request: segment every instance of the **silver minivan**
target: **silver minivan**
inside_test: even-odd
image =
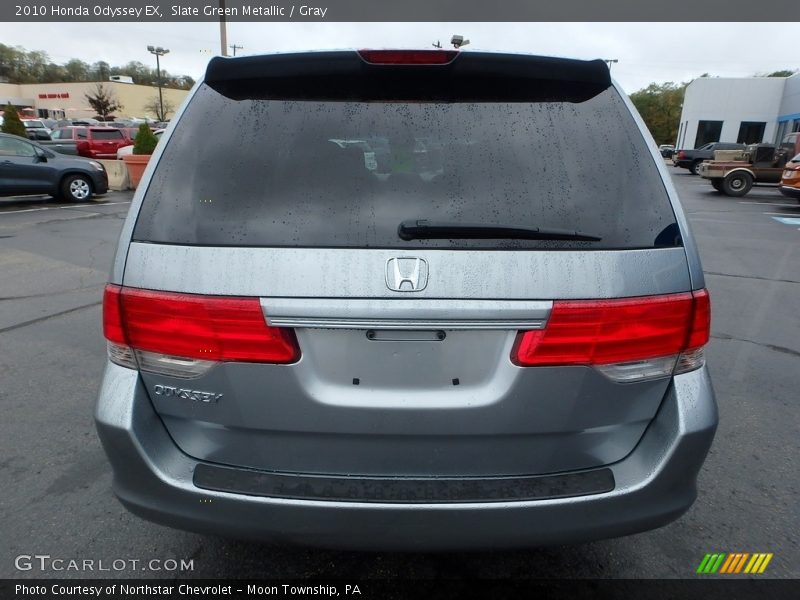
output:
[[[168,129],[147,168],[124,226],[103,303],[108,359],[96,411],[97,429],[114,471],[114,492],[133,513],[168,526],[213,534],[329,547],[418,550],[519,547],[621,536],[665,525],[685,512],[696,498],[696,479],[717,428],[717,408],[702,352],[709,338],[710,306],[696,247],[657,147],[624,93],[611,81],[606,63],[487,52],[364,50],[215,58]]]

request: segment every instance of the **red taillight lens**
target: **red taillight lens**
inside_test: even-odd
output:
[[[579,301],[555,301],[545,329],[521,332],[511,357],[519,366],[579,364],[598,365],[627,362],[677,354],[687,349],[701,346],[707,342],[710,314],[707,291],[615,300]]]
[[[708,343],[710,336],[710,325],[711,317],[710,298],[706,289],[693,292],[694,304],[692,322],[688,340],[685,350],[693,350],[704,346]]]
[[[122,324],[122,320],[120,304],[120,295],[121,287],[109,284],[105,287],[103,301],[103,324],[104,336],[108,341],[116,344],[125,345],[127,344]]]
[[[424,65],[440,64],[447,64],[453,61],[458,54],[458,51],[448,50],[359,50],[358,53],[365,62],[372,64]]]
[[[258,298],[206,296],[150,291],[108,285],[104,299],[104,332],[109,342],[127,345],[137,350],[153,352],[178,357],[211,361],[232,361],[282,363],[295,362],[299,357],[299,349],[293,331],[267,325]]]
[[[679,150],[681,151],[678,151],[677,156],[678,159],[684,159],[685,157],[685,153],[683,150]]]

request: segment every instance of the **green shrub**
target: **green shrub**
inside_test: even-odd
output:
[[[135,138],[134,145],[132,153],[136,155],[149,155],[153,153],[158,142],[158,139],[147,124],[143,122],[140,126]]]
[[[12,105],[8,104],[4,109],[2,132],[5,133],[19,136],[28,139],[26,130],[16,110]]]

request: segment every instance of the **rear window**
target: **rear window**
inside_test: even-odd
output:
[[[643,138],[618,93],[611,87],[582,102],[394,102],[230,99],[204,84],[194,96],[169,141],[145,195],[134,233],[134,240],[185,245],[294,247],[463,248],[647,248],[680,244],[675,218],[658,171]],[[600,241],[493,239],[440,239],[403,241],[397,234],[400,223],[409,219],[461,224],[513,225],[576,231],[600,237]]]
[[[123,133],[119,130],[96,130],[92,130],[92,136],[94,140],[117,140],[124,139]]]

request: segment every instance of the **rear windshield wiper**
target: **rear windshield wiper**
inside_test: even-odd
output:
[[[511,239],[601,241],[601,237],[594,235],[575,231],[497,224],[473,224],[438,222],[425,220],[412,220],[403,221],[398,228],[398,236],[405,241],[417,239]]]

